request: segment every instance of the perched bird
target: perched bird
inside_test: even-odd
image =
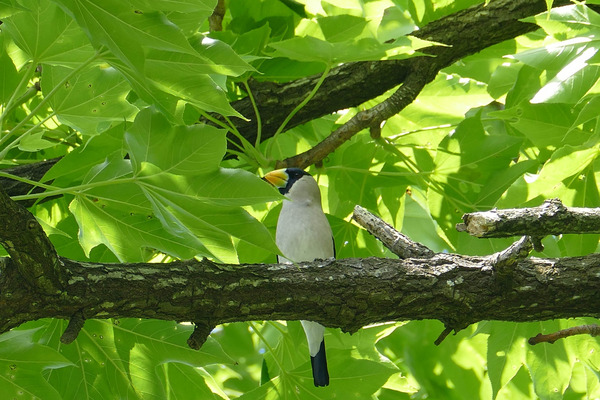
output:
[[[278,256],[278,261],[284,263],[304,262],[335,257],[335,250],[331,228],[321,206],[320,190],[316,181],[309,173],[297,168],[288,168],[269,172],[263,178],[279,189],[280,193],[288,197],[283,202],[276,229],[276,243],[284,256]],[[327,386],[329,382],[324,339],[325,327],[313,321],[301,321],[307,338],[311,361],[314,382],[314,386]]]

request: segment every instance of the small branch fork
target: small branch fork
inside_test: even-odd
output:
[[[545,201],[541,206],[532,208],[496,210],[464,214],[462,224],[457,224],[457,230],[479,238],[506,237],[532,232],[535,236],[523,236],[507,248],[487,257],[487,261],[496,275],[497,281],[502,288],[509,289],[512,282],[513,271],[519,262],[526,259],[532,250],[543,251],[541,240],[544,236],[565,233],[600,233],[600,208],[566,208],[558,198]],[[432,258],[436,253],[421,244],[415,242],[360,206],[355,206],[353,219],[370,233],[382,242],[385,246],[402,259],[409,258]],[[600,325],[583,325],[545,335],[541,334],[529,339],[529,344],[533,345],[543,342],[553,343],[559,339],[579,334],[600,335]],[[448,322],[444,322],[446,327],[434,343],[438,346],[453,330],[457,332],[460,328]]]
[[[457,225],[457,230],[467,232],[473,236],[481,238],[497,238],[521,235],[528,235],[540,238],[549,235],[592,233],[600,233],[600,208],[571,208],[564,206],[559,199],[545,200],[541,206],[530,208],[494,210],[482,212],[468,213],[463,215],[463,223]]]

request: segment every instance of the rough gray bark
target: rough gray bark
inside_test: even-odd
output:
[[[293,320],[306,319],[353,332],[370,323],[394,320],[438,319],[456,331],[480,320],[530,321],[585,316],[600,317],[600,298],[597,294],[600,283],[600,255],[559,259],[529,259],[519,261],[514,267],[510,280],[498,279],[489,258],[464,256],[452,254],[438,254],[431,258],[398,260],[377,258],[319,261],[294,265],[279,264],[259,265],[221,265],[206,260],[178,262],[167,264],[107,264],[78,262],[62,259],[62,266],[68,279],[64,291],[59,295],[44,295],[34,290],[23,280],[10,259],[0,257],[0,332],[38,318],[69,318],[80,313],[86,318],[130,317],[203,322],[210,327],[225,322],[274,319]]]
[[[187,343],[197,349],[214,326],[225,322],[278,319],[291,320],[311,320],[352,332],[367,324],[393,320],[438,319],[446,325],[446,335],[451,329],[458,330],[481,320],[527,321],[584,316],[600,317],[600,297],[596,295],[600,282],[600,255],[558,259],[523,259],[530,248],[525,240],[520,241],[509,251],[486,257],[422,253],[421,258],[391,259],[372,258],[362,259],[326,260],[297,264],[237,265],[217,264],[207,260],[174,262],[169,264],[111,264],[80,262],[58,257],[37,221],[27,210],[15,203],[0,189],[0,242],[11,257],[0,257],[0,333],[31,320],[42,318],[65,318],[71,321],[62,339],[66,343],[74,340],[85,319],[133,317],[195,322],[197,327]]]

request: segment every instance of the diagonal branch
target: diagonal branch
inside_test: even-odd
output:
[[[315,146],[307,151],[276,163],[276,168],[294,167],[305,168],[309,166],[320,162],[345,142],[362,130],[369,127],[379,127],[381,123],[399,112],[414,101],[425,85],[434,79],[437,73],[435,70],[429,70],[429,75],[422,72],[415,74],[410,74],[400,88],[391,96],[381,103],[367,110],[361,111]]]
[[[371,234],[381,241],[390,251],[402,259],[411,257],[424,258],[428,258],[433,256],[434,252],[422,244],[413,241],[408,237],[398,231],[381,219],[368,211],[359,205],[355,206],[352,218],[354,220]]]
[[[334,151],[344,142],[363,129],[379,127],[381,123],[401,111],[415,99],[426,84],[433,80],[439,71],[460,59],[480,51],[490,46],[536,29],[537,25],[520,22],[521,18],[539,13],[546,9],[544,2],[500,0],[492,3],[479,5],[463,10],[431,23],[419,31],[415,31],[411,35],[447,45],[431,47],[420,51],[436,57],[417,57],[398,62],[397,66],[402,72],[401,81],[388,81],[392,87],[399,83],[403,84],[393,95],[378,105],[368,110],[360,112],[353,118],[313,148],[299,155],[277,162],[277,168],[293,166],[303,168],[322,161],[327,155]],[[331,109],[329,104],[320,104],[320,108],[313,113],[310,120],[346,107]],[[356,94],[357,99],[365,93],[355,93],[356,87],[347,87],[346,90]],[[556,1],[553,6],[568,4],[568,2]],[[269,137],[269,130],[263,128],[264,137]],[[331,92],[326,92],[332,99],[331,103],[336,103]],[[296,120],[296,124],[303,123]]]

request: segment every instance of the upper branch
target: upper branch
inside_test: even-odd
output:
[[[412,75],[421,75],[411,79],[415,81],[424,80],[428,83],[432,70],[436,72],[458,60],[501,42],[538,29],[537,25],[519,21],[524,18],[545,11],[547,6],[545,1],[517,0],[498,0],[466,9],[432,22],[412,33],[413,36],[448,45],[446,46],[435,46],[419,51],[435,56],[426,58],[421,57],[392,61],[363,62],[344,64],[332,70],[320,89],[309,103],[301,109],[287,125],[287,129],[342,109],[358,106],[368,100],[372,99],[405,82]],[[292,109],[303,100],[314,87],[320,76],[313,76],[282,84],[270,82],[256,83],[251,87],[262,119],[262,138],[266,139],[272,136]],[[233,103],[232,107],[251,120],[247,121],[235,119],[236,125],[241,134],[251,142],[255,143],[257,128],[253,109],[249,98],[244,98]],[[558,0],[553,2],[553,7],[569,4],[569,0]]]

